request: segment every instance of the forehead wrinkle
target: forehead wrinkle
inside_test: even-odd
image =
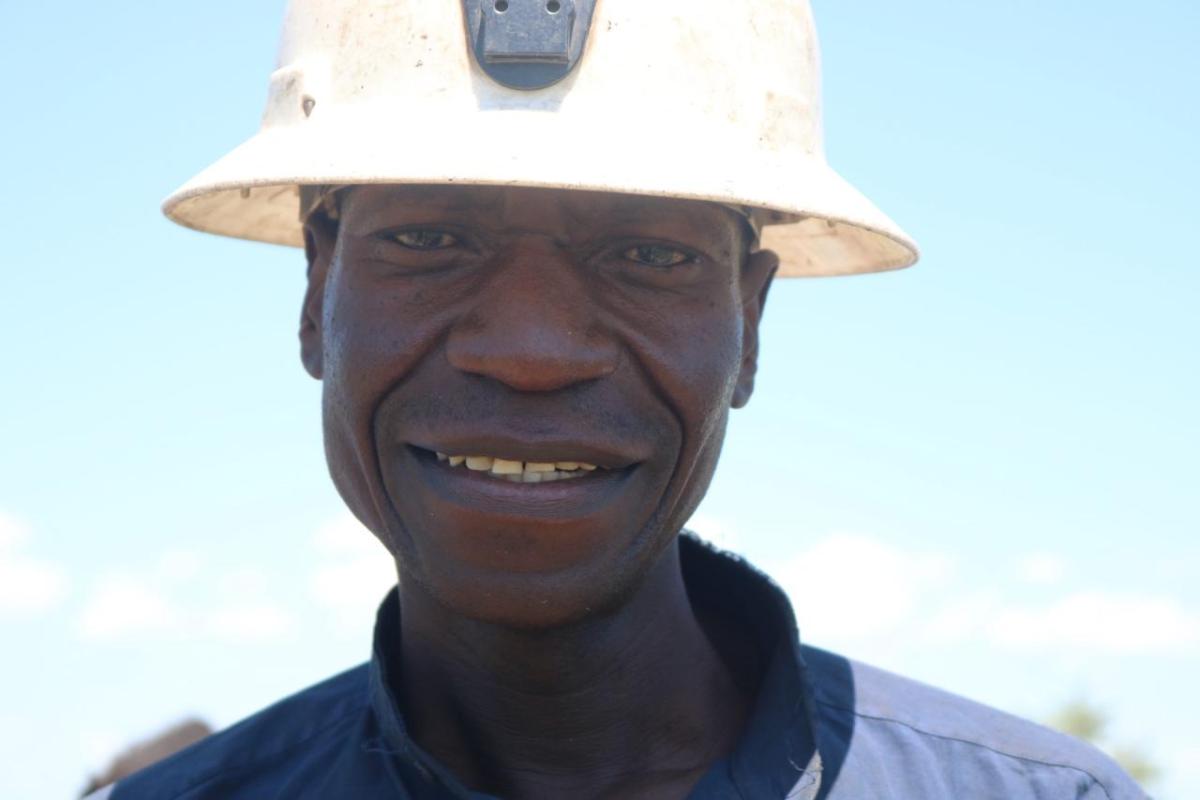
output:
[[[689,209],[685,209],[677,202],[671,202],[665,199],[635,195],[597,195],[607,202],[599,213],[621,221],[642,221],[659,219],[674,216],[682,212],[684,216]],[[597,212],[593,209],[590,214],[586,209],[581,207],[578,213],[580,220],[594,218]]]
[[[415,185],[370,186],[350,187],[359,190],[376,191],[369,197],[379,197],[378,205],[384,208],[399,206],[417,207],[434,206],[441,210],[453,212],[466,212],[482,210],[494,212],[501,208],[505,200],[504,187],[482,186],[465,187],[445,185]],[[365,194],[361,191],[356,192],[352,194]]]
[[[710,221],[719,224],[715,216],[734,218],[740,228],[743,221],[734,211],[715,204],[699,201],[667,200],[663,198],[640,196],[626,196],[607,211],[610,218],[623,223],[641,223],[648,222],[670,223],[681,221],[691,223],[697,220]]]

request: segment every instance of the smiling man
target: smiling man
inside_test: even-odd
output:
[[[294,0],[261,132],[167,200],[169,216],[201,231],[304,246],[309,274],[300,332],[303,365],[322,384],[325,443],[331,476],[350,508],[395,557],[399,584],[380,606],[371,662],[285,701],[110,789],[114,798],[770,798],[854,800],[1140,798],[1142,793],[1111,762],[1083,745],[994,711],[800,644],[788,600],[759,572],[680,533],[713,479],[730,412],[751,399],[767,290],[776,275],[834,275],[903,268],[917,259],[911,240],[826,165],[822,156],[815,39],[806,0]]]

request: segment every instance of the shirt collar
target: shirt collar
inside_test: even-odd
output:
[[[726,797],[732,788],[745,797],[815,797],[820,783],[820,760],[812,691],[791,606],[785,594],[770,579],[738,557],[715,549],[686,533],[680,537],[681,561],[688,591],[697,607],[708,607],[741,627],[754,643],[755,655],[763,666],[752,714],[733,754],[713,766],[692,792],[693,798]],[[369,681],[370,702],[380,735],[371,747],[391,755],[400,780],[413,797],[476,800],[485,796],[471,793],[442,765],[426,753],[409,736],[399,695],[387,677],[399,674],[400,603],[395,588],[382,603],[377,616]]]

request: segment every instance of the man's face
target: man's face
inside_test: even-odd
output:
[[[308,229],[310,284],[301,336],[307,368],[323,380],[326,451],[335,483],[357,516],[380,537],[399,562],[402,582],[412,581],[443,605],[470,617],[528,629],[565,624],[611,608],[631,593],[662,555],[702,498],[715,469],[730,407],[745,403],[753,386],[759,315],[776,261],[769,252],[746,256],[747,234],[735,212],[708,203],[565,191],[503,187],[356,187],[343,194],[338,227],[313,222]]]

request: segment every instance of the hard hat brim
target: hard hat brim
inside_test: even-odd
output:
[[[304,244],[298,206],[300,185],[414,184],[505,185],[608,192],[702,200],[753,208],[764,226],[761,244],[781,256],[780,276],[830,276],[876,272],[910,267],[919,258],[915,241],[815,154],[773,154],[771,158],[736,158],[745,147],[713,151],[711,137],[704,138],[704,147],[690,147],[686,137],[657,142],[651,134],[626,139],[615,129],[608,158],[595,158],[571,145],[575,142],[596,140],[595,131],[547,130],[549,114],[534,112],[494,112],[487,130],[479,130],[477,112],[459,127],[441,120],[435,128],[421,128],[419,114],[403,130],[393,130],[343,112],[335,122],[314,119],[295,125],[263,130],[180,188],[163,203],[165,215],[184,226],[214,234],[291,246]]]

